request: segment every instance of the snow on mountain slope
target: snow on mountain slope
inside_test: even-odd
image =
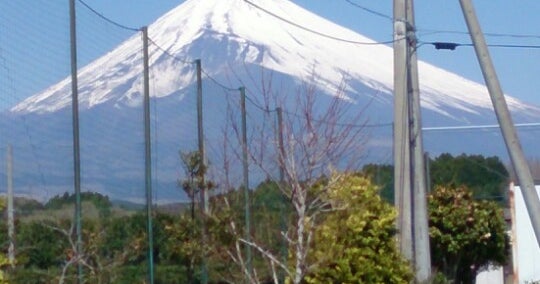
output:
[[[152,96],[167,96],[193,83],[193,69],[188,65],[183,65],[163,53],[160,48],[177,57],[189,59],[201,58],[205,69],[213,77],[245,64],[253,64],[291,76],[297,81],[306,80],[315,74],[320,88],[328,94],[334,94],[344,85],[347,95],[354,99],[356,95],[372,97],[375,93],[383,93],[377,99],[391,105],[393,55],[391,47],[376,43],[372,40],[311,13],[287,0],[262,1],[252,0],[252,4],[243,0],[189,0],[167,13],[149,27],[149,37],[161,47],[150,44],[151,67],[160,70],[160,78],[153,81]],[[80,104],[82,108],[90,108],[105,102],[112,102],[116,105],[139,105],[141,101],[140,87],[142,75],[141,37],[137,34],[109,53],[81,69],[79,74]],[[420,61],[419,66],[422,100],[422,105],[426,109],[447,117],[462,120],[453,110],[479,116],[484,111],[492,109],[490,99],[484,86]],[[53,112],[70,105],[70,80],[68,78],[42,92],[29,98],[12,108],[13,112],[23,113],[32,112]],[[538,117],[539,109],[526,105],[511,97],[507,97],[510,109]],[[280,17],[313,29],[320,33],[351,41],[345,42],[321,36],[305,30],[279,19],[253,5],[258,6]],[[359,89],[359,84],[365,87]]]
[[[268,89],[281,93],[295,103],[289,94],[302,95],[301,87],[304,82],[318,86],[318,92],[329,96],[319,96],[317,107],[324,107],[331,95],[341,94],[354,104],[349,110],[366,116],[366,122],[377,126],[366,130],[370,136],[366,146],[371,148],[366,154],[367,162],[391,163],[393,102],[393,53],[391,47],[381,44],[311,13],[286,0],[249,0],[271,13],[317,31],[346,41],[328,38],[300,28],[277,18],[243,0],[188,0],[149,26],[149,35],[152,147],[154,181],[162,199],[185,197],[177,185],[183,171],[177,151],[192,151],[197,146],[196,112],[194,59],[201,59],[206,76],[203,80],[205,141],[212,171],[223,171],[227,167],[241,169],[234,157],[224,157],[224,143],[235,149],[240,147],[225,138],[223,130],[231,131],[228,105],[237,103],[235,96],[224,96],[224,91],[214,79],[231,87],[246,86],[251,100],[260,101],[261,82],[273,84]],[[141,200],[144,195],[144,135],[142,119],[142,90],[143,68],[141,35],[137,33],[113,50],[80,69],[78,78],[80,113],[81,168],[84,190],[95,190],[117,199]],[[11,109],[9,113],[0,113],[0,133],[6,143],[16,144],[20,164],[15,178],[20,190],[33,194],[47,192],[48,197],[72,189],[71,84],[69,77],[39,93],[26,99]],[[488,92],[484,86],[420,61],[419,66],[424,126],[476,124],[496,124]],[[425,150],[435,154],[444,152],[459,153],[466,152],[502,156],[505,152],[502,140],[496,133],[480,130],[467,133],[424,132]],[[516,122],[537,122],[540,118],[540,108],[525,104],[511,97],[506,97]],[[524,146],[540,156],[535,133],[528,133]],[[247,111],[256,126],[262,112],[251,103]],[[292,104],[285,104],[291,114],[297,111]],[[0,174],[0,182],[5,182],[5,175]]]

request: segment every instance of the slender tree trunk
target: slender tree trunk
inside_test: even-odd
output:
[[[297,223],[297,234],[296,251],[296,255],[295,274],[293,282],[295,284],[299,284],[302,280],[305,273],[305,256],[306,246],[304,237],[305,233],[305,229],[306,209],[305,190],[299,189],[296,193],[297,197],[297,201],[295,205],[298,216]]]

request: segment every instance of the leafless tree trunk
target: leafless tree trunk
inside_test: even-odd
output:
[[[328,186],[320,181],[336,171],[353,171],[359,168],[369,134],[366,130],[366,122],[363,118],[367,105],[359,105],[339,91],[334,97],[318,94],[315,84],[304,84],[289,96],[271,92],[269,82],[263,82],[262,88],[253,93],[248,89],[248,100],[252,106],[248,108],[249,140],[249,153],[250,163],[253,167],[252,171],[276,182],[282,193],[291,204],[294,211],[294,217],[287,231],[280,232],[287,243],[294,265],[290,267],[277,255],[264,248],[264,244],[246,240],[237,235],[241,244],[251,246],[269,261],[271,270],[282,269],[292,283],[300,283],[309,271],[308,255],[312,246],[312,236],[317,225],[318,216],[328,207],[321,197]],[[230,124],[234,135],[223,135],[229,139],[235,135],[239,142],[241,135],[238,120],[230,116]],[[283,109],[283,125],[279,128],[275,123],[276,107]],[[234,261],[242,265],[242,255],[238,249],[237,254],[230,254]],[[241,153],[233,147],[224,147],[224,149],[233,149],[233,155],[240,159]],[[232,145],[241,143],[228,140],[223,144]],[[283,149],[279,145],[278,137],[283,137]],[[281,168],[284,180],[280,181],[278,173]],[[249,280],[256,284],[256,277],[249,275]],[[278,129],[282,129],[282,133],[278,136]],[[273,280],[277,282],[276,272]]]
[[[91,272],[95,274],[95,268],[88,263],[86,259],[86,255],[84,253],[77,250],[76,237],[74,233],[74,222],[71,222],[70,228],[68,230],[61,228],[61,227],[43,223],[44,226],[50,228],[50,229],[58,232],[63,235],[67,239],[71,249],[71,255],[68,255],[67,259],[62,268],[61,274],[59,278],[59,284],[64,284],[68,269],[73,265],[80,263],[84,266],[88,268]]]

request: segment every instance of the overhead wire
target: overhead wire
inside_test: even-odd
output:
[[[137,32],[140,31],[140,28],[135,28],[124,25],[117,22],[105,16],[101,13],[96,10],[82,0],[78,0],[78,2],[79,2],[88,9],[99,17],[108,22],[120,28],[128,30]]]
[[[248,0],[243,0],[248,4],[269,15],[291,25],[308,32],[327,38],[334,40],[353,44],[366,45],[383,45],[392,43],[401,39],[395,39],[387,41],[377,42],[364,42],[345,39],[320,32],[314,29],[309,28],[287,19],[272,12]],[[140,31],[140,29],[129,27],[112,20],[96,10],[82,0],[78,0],[81,4],[101,18],[106,21],[121,28],[132,31]],[[366,7],[350,0],[344,0],[349,4],[354,6],[367,12],[385,19],[393,21],[393,17],[378,11]],[[240,88],[233,88],[225,85],[212,76],[205,70],[201,68],[201,72],[212,82],[221,88],[226,91],[238,91]],[[530,38],[540,38],[540,35],[511,34],[497,33],[485,33],[486,36],[499,37]],[[178,57],[172,54],[164,48],[159,45],[149,37],[150,42],[165,54],[178,61],[187,64],[192,64],[195,62]],[[540,49],[540,45],[523,45],[501,44],[488,44],[489,47],[508,48],[519,48]],[[379,123],[377,124],[343,124],[343,126],[358,127],[385,127],[392,126],[394,123]],[[417,33],[423,31],[433,33],[441,33],[470,34],[466,32],[447,30],[439,30],[417,29]],[[250,97],[246,95],[246,99],[254,106],[265,112],[276,111],[265,108],[258,104]],[[470,43],[457,43],[449,42],[456,47],[463,46],[469,47],[474,45]],[[418,43],[422,45],[429,44],[436,46],[443,42],[427,42],[419,40]],[[294,113],[285,111],[289,114],[295,115]]]
[[[540,39],[540,35],[524,34],[497,33],[486,32],[485,31],[484,36],[491,37],[499,37],[520,38],[527,38]],[[424,33],[423,36],[427,35],[438,34],[453,34],[466,35],[470,35],[470,33],[466,31],[446,30],[421,29],[420,28],[416,31]]]
[[[330,39],[338,41],[343,42],[359,45],[384,45],[389,44],[402,39],[394,39],[386,41],[378,42],[368,42],[358,41],[341,38],[335,36],[320,32],[314,29],[310,28],[304,26],[287,19],[272,12],[248,0],[243,1],[254,7],[279,20],[289,24],[305,31]]]
[[[419,40],[418,43],[420,43],[423,45],[432,45],[437,49],[447,49],[454,50],[455,48],[463,46],[464,47],[472,47],[475,45],[471,43],[444,42],[435,42],[437,41],[427,42]],[[503,44],[487,44],[488,47],[501,48],[509,48],[530,49],[540,49],[540,45],[523,45]]]
[[[388,20],[393,21],[393,17],[380,12],[374,10],[361,5],[357,3],[350,0],[345,0],[345,1],[354,6],[360,9],[372,14],[383,18]]]
[[[179,62],[187,64],[194,64],[195,62],[194,60],[190,60],[183,58],[181,58],[172,54],[164,48],[157,44],[152,38],[148,37],[148,41],[153,44],[156,48],[161,51],[168,56]]]
[[[416,27],[416,32],[425,36],[435,34],[450,34],[471,35],[468,31],[447,30],[425,29]],[[499,33],[485,32],[483,36],[490,37],[498,37],[519,38],[523,38],[540,39],[540,35],[528,34]],[[376,11],[365,6],[359,4],[350,0],[343,0],[346,2],[360,9],[369,13],[391,21],[393,21],[393,17],[378,11]],[[540,46],[532,45],[520,45],[500,44],[498,45],[487,45],[494,47],[522,48],[540,48]],[[461,46],[469,46],[469,44],[458,44]]]
[[[221,83],[216,79],[209,74],[205,69],[201,68],[201,73],[205,75],[208,79],[218,86],[225,90],[226,91],[237,91],[240,89],[238,88],[233,88],[225,85]]]

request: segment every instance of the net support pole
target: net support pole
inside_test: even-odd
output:
[[[246,103],[246,98],[245,87],[240,87],[239,89],[241,96],[241,101],[242,129],[242,139],[243,175],[244,181],[243,181],[245,213],[245,237],[247,242],[251,242],[251,222],[250,209],[249,186],[249,171],[248,156],[247,133]],[[251,245],[246,244],[246,269],[249,276],[252,272],[252,252]]]
[[[153,284],[154,282],[154,270],[153,247],[153,237],[152,214],[153,210],[152,201],[152,182],[151,159],[151,139],[150,116],[150,105],[149,82],[149,65],[148,42],[148,32],[147,27],[141,28],[143,40],[143,55],[144,69],[143,73],[144,81],[144,128],[145,150],[145,184],[147,219],[147,232],[148,250],[147,254],[148,262],[148,283]]]
[[[77,279],[78,283],[83,283],[83,268],[81,260],[83,256],[82,249],[82,242],[81,207],[81,186],[80,153],[79,120],[78,95],[77,45],[76,32],[76,17],[75,0],[69,0],[70,24],[70,46],[71,76],[72,98],[72,121],[73,143],[74,182],[75,200],[75,216],[76,241],[77,273]]]

